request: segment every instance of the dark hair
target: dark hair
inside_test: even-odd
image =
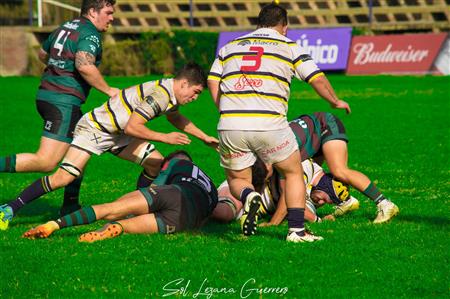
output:
[[[192,162],[193,161],[191,156],[184,150],[177,150],[167,155],[164,159],[161,165],[166,165],[164,164],[174,158],[183,158]],[[187,158],[189,159],[186,159]]]
[[[284,26],[288,24],[287,13],[286,9],[276,4],[272,3],[272,4],[265,5],[261,10],[258,16],[258,28],[263,27],[274,27],[280,24]]]
[[[175,79],[179,80],[180,79],[187,79],[190,85],[202,85],[204,89],[205,88],[207,83],[206,82],[207,78],[206,74],[202,68],[201,66],[194,62],[190,62],[185,65],[179,70],[178,71],[175,76]]]
[[[116,1],[117,0],[83,0],[82,3],[81,8],[80,15],[83,16],[87,15],[90,9],[93,8],[94,8],[94,10],[98,12],[99,11],[104,7],[107,6],[111,6],[115,5]]]
[[[252,169],[252,184],[257,192],[261,193],[264,189],[267,173],[268,175],[268,170],[264,162],[258,157],[257,158],[257,159],[253,165],[251,169]]]

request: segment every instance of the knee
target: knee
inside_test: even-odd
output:
[[[161,168],[161,165],[163,161],[163,157],[161,156],[157,156],[153,157],[150,157],[145,160],[142,164],[142,166],[146,171],[148,174],[156,176],[159,172]]]
[[[38,153],[36,153],[36,159],[37,161],[41,172],[49,172],[55,169],[58,165],[59,161],[56,161],[52,158],[51,157],[42,155]]]
[[[76,177],[63,170],[60,167],[54,174],[50,176],[50,182],[53,189],[54,189],[66,186],[76,179]]]

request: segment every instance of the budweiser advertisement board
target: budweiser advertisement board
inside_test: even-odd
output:
[[[316,29],[294,30],[292,29],[288,31],[287,37],[294,41],[307,51],[322,70],[345,70],[347,64],[348,54],[350,46],[352,29],[348,26],[343,28]],[[217,48],[217,51],[228,42],[246,34],[250,33],[250,31],[241,31],[237,32],[220,32]]]
[[[444,42],[447,37],[448,33],[442,33],[438,34],[416,34],[394,35],[372,36],[358,36],[353,38],[347,70],[347,74],[379,74],[383,73],[390,74],[423,74],[432,72],[433,63],[437,57]]]

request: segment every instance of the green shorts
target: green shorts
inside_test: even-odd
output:
[[[71,104],[67,104],[44,101],[45,100],[37,100],[36,105],[37,109],[43,120],[43,131],[42,136],[68,143],[72,143],[74,129],[78,121],[82,116],[82,112],[79,106]]]
[[[175,185],[165,185],[149,187],[139,189],[146,199],[149,207],[149,212],[155,214],[159,232],[165,234],[174,233],[187,230],[198,229],[205,223],[217,203],[217,199],[212,199],[199,187],[194,184],[186,182],[180,182]]]

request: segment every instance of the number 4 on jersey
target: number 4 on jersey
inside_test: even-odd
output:
[[[58,50],[58,51],[57,55],[60,56],[63,50],[63,48],[68,36],[69,36],[71,32],[69,31],[61,30],[59,33],[57,38],[54,44],[54,48]]]

